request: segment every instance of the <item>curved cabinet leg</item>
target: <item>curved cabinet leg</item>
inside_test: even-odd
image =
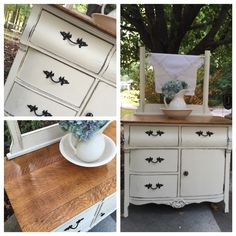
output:
[[[230,162],[231,154],[231,150],[226,150],[225,163],[225,176],[224,187],[225,185],[224,192],[224,198],[225,210],[224,208],[225,213],[228,213],[229,211],[229,191],[230,169]]]
[[[129,199],[129,155],[130,157],[129,152],[125,152],[124,155],[124,210],[123,215],[124,217],[128,217],[128,213]]]

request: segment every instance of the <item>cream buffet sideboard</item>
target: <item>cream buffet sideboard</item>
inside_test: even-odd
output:
[[[34,5],[20,41],[20,46],[11,69],[9,73],[5,87],[5,115],[16,116],[116,116],[116,39],[114,34],[97,26],[90,17],[74,12],[58,5]]]
[[[169,119],[162,115],[152,116],[142,115],[144,116],[127,116],[122,119],[124,127],[124,141],[125,159],[124,176],[125,180],[124,193],[124,217],[128,217],[128,208],[130,203],[140,205],[149,203],[166,204],[176,208],[181,208],[190,203],[213,202],[225,201],[225,212],[229,212],[229,178],[230,172],[231,140],[231,121],[221,117],[197,116],[191,116],[184,120],[179,120]]]

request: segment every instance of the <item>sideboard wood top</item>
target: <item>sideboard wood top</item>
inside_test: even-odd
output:
[[[5,159],[4,167],[5,171],[5,189],[9,198],[18,221],[21,227],[22,231],[26,231],[43,232],[52,230],[81,212],[116,191],[116,163],[115,159],[106,165],[94,168],[86,168],[75,165],[69,162],[60,154],[58,143],[52,145],[11,160]],[[110,137],[115,141],[116,133],[116,125],[114,121],[108,127],[104,133]]]
[[[222,118],[224,117],[214,116],[190,116],[185,119],[181,120],[174,119],[170,119],[163,115],[129,115],[125,116],[121,119],[123,123],[149,123],[168,124],[191,124],[214,125],[231,125],[232,121],[228,119]]]
[[[61,5],[55,4],[51,4],[51,6],[63,11],[64,12],[72,16],[77,18],[86,23],[104,32],[112,36],[112,37],[116,37],[116,35],[107,29],[96,24],[93,20],[94,19],[84,14],[80,13],[77,11],[66,8]]]

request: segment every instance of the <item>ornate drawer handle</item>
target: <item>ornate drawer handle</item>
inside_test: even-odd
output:
[[[53,115],[46,110],[44,110],[43,109],[42,114],[37,114],[37,112],[36,112],[38,109],[39,108],[35,105],[27,105],[30,110],[30,112],[34,112],[35,115],[40,117],[43,116],[51,116]]]
[[[85,41],[84,42],[82,38],[77,38],[77,39],[76,41],[72,41],[71,38],[72,38],[72,34],[69,32],[67,33],[63,31],[60,31],[61,35],[63,36],[63,40],[68,40],[72,43],[79,46],[79,48],[88,46],[88,45]]]
[[[205,135],[203,132],[203,130],[202,132],[201,130],[194,133],[198,134],[198,136],[200,136],[207,137],[207,136],[211,137],[214,133],[210,131],[207,131]]]
[[[52,82],[53,81],[55,83],[60,83],[61,85],[61,86],[65,84],[69,84],[69,82],[65,79],[63,79],[65,78],[60,76],[58,79],[59,80],[54,80],[53,77],[54,77],[54,73],[52,71],[48,72],[50,71],[43,71],[46,76],[46,79],[50,78]]]
[[[160,130],[156,131],[156,134],[154,134],[152,130],[147,131],[145,133],[149,136],[163,136],[161,135],[165,133],[164,132]]]
[[[80,222],[84,220],[84,218],[82,218],[77,221],[75,226],[73,228],[73,225],[68,226],[65,230],[64,228],[64,231],[67,231],[71,229],[76,229],[80,223]],[[80,232],[79,230],[78,232]]]
[[[165,160],[163,159],[165,158],[158,157],[157,156],[156,161],[153,161],[154,158],[150,157],[145,159],[148,163],[160,163]]]
[[[159,189],[163,186],[165,185],[161,184],[158,182],[156,185],[156,187],[152,187],[152,184],[150,183],[145,185],[145,186],[147,189],[151,189],[154,190]]]
[[[92,117],[93,117],[93,113],[89,112],[88,113],[87,112],[85,116]]]

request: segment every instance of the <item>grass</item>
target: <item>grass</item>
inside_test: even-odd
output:
[[[121,108],[121,112],[120,115],[121,113],[121,118],[125,116],[126,115],[130,115],[134,114],[135,110],[133,109],[131,109]]]

